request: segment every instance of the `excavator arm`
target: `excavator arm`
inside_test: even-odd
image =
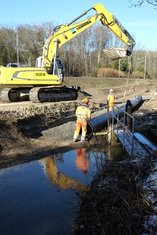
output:
[[[105,26],[111,30],[126,46],[126,51],[125,55],[131,55],[135,42],[134,40],[128,32],[119,22],[110,12],[106,10],[102,4],[96,4],[91,8],[83,13],[68,24],[64,24],[55,28],[51,35],[50,35],[46,41],[43,49],[44,65],[45,68],[48,73],[55,73],[56,57],[57,50],[63,45],[76,36],[90,27],[94,24],[99,21]],[[94,9],[97,13],[79,22],[75,22],[78,20],[88,13],[88,12]]]
[[[106,47],[103,51],[113,59],[117,59],[123,57],[127,55],[131,55],[135,42],[134,40],[124,27],[119,23],[117,19],[100,4],[97,4],[92,7],[70,22],[70,23],[61,25],[55,28],[51,35],[49,36],[44,45],[43,50],[43,55],[40,59],[38,58],[37,62],[41,62],[35,67],[0,67],[0,85],[3,85],[4,87],[1,92],[1,98],[3,102],[13,102],[20,101],[29,100],[33,102],[51,102],[65,100],[73,100],[77,99],[78,95],[79,87],[70,86],[72,87],[63,85],[64,74],[63,67],[60,61],[56,57],[58,49],[72,39],[90,27],[94,24],[99,21],[106,27],[111,31],[124,43],[126,48],[111,48],[106,50]],[[86,15],[90,10],[94,10],[96,12],[91,16],[86,19],[81,18]]]

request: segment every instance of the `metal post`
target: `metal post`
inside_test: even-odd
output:
[[[121,59],[119,59],[119,79],[120,77],[121,65]]]
[[[125,114],[125,110],[123,113],[123,123],[121,122],[123,125],[122,125],[124,133],[123,134],[123,149],[125,149],[125,141],[126,129],[124,121]]]
[[[134,117],[132,117],[132,133],[131,131],[132,135],[132,141],[131,152],[131,156],[133,156],[133,151],[134,153],[133,149],[134,151]]]
[[[19,64],[19,40],[18,33],[18,29],[15,31],[16,35],[16,47],[17,61],[18,66]]]
[[[111,141],[113,136],[114,122],[114,106],[112,112],[112,117],[111,130]]]
[[[118,138],[118,134],[119,124],[119,110],[118,108],[117,121],[117,136]]]
[[[129,78],[131,70],[131,60],[129,56],[128,58],[128,78]]]
[[[147,59],[145,54],[144,65],[144,80],[146,77],[146,66],[147,60],[146,62]]]

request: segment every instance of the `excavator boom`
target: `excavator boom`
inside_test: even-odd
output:
[[[57,52],[59,48],[78,35],[90,27],[94,24],[99,21],[106,27],[115,34],[120,41],[124,43],[126,48],[110,48],[110,50],[104,49],[105,53],[115,59],[120,58],[127,55],[131,55],[135,42],[134,40],[128,32],[110,12],[106,10],[102,4],[96,4],[88,10],[83,13],[70,22],[70,23],[57,26],[51,34],[47,39],[44,45],[43,50],[43,55],[41,58],[42,62],[38,61],[41,66],[35,67],[20,68],[20,67],[17,68],[0,67],[0,84],[6,87],[1,93],[2,100],[6,102],[15,101],[30,100],[33,102],[41,102],[67,100],[73,100],[77,99],[79,87],[68,87],[64,86],[63,82],[64,78],[64,71],[61,62],[57,57]],[[92,10],[95,10],[95,14],[90,16],[86,19],[80,19]]]
[[[93,7],[86,11],[76,18],[69,23],[68,24],[64,24],[55,28],[54,31],[49,37],[46,41],[44,47],[44,66],[46,70],[50,73],[52,72],[52,58],[56,59],[56,53],[58,49],[59,48],[73,38],[90,27],[94,24],[99,21],[105,26],[111,30],[126,46],[126,51],[125,55],[131,55],[135,42],[131,35],[129,33],[120,23],[110,12],[106,10],[102,4],[97,4],[93,6]],[[94,9],[97,13],[91,16],[86,19],[79,22],[75,22],[78,20],[88,13],[88,12]],[[122,57],[122,54],[118,56]]]

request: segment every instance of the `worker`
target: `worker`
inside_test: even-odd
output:
[[[88,171],[90,166],[90,162],[88,157],[86,153],[86,149],[84,148],[80,148],[82,149],[76,149],[76,159],[75,163],[78,170],[81,170],[83,174],[87,174]]]
[[[110,89],[109,92],[107,99],[107,104],[109,108],[109,111],[112,111],[113,110],[116,97],[114,94],[113,89]]]
[[[76,126],[74,134],[73,141],[75,142],[79,141],[79,135],[81,135],[81,142],[85,142],[86,138],[87,126],[88,121],[91,119],[91,111],[89,107],[89,100],[86,96],[83,100],[81,105],[77,107],[76,111],[75,113],[77,118],[76,122]]]

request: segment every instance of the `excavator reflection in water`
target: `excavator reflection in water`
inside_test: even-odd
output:
[[[88,186],[82,183],[81,183],[77,180],[67,176],[59,171],[57,167],[56,160],[50,156],[48,156],[40,161],[43,166],[44,166],[44,170],[46,174],[49,179],[54,185],[58,187],[59,190],[64,190],[68,189],[82,191],[86,191],[88,190]],[[81,170],[83,173],[87,173],[88,170],[90,165],[89,163],[89,159],[86,156],[86,149],[84,148],[80,149],[76,149],[76,160],[75,162],[77,169]]]

